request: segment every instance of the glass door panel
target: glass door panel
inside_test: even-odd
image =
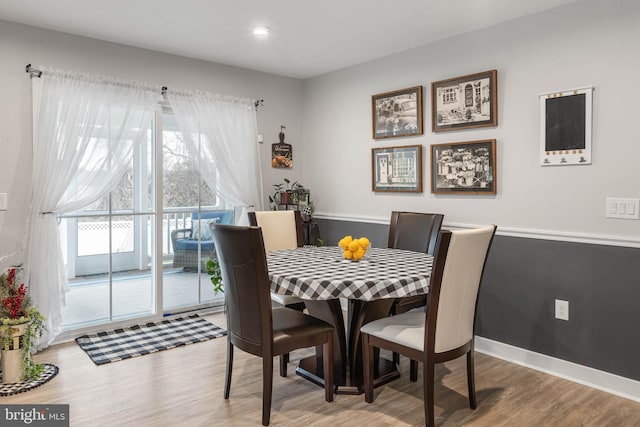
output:
[[[189,309],[216,302],[221,303],[223,295],[214,296],[211,283],[205,269],[206,260],[210,259],[213,246],[211,239],[200,232],[207,224],[201,220],[202,212],[209,210],[219,210],[215,194],[202,180],[198,168],[197,158],[191,156],[171,114],[163,114],[162,122],[163,160],[163,251],[163,311],[167,313]]]
[[[156,286],[153,273],[155,242],[155,194],[154,190],[155,174],[155,140],[150,122],[147,140],[135,151],[128,169],[116,188],[80,211],[64,216],[60,223],[61,234],[71,291],[67,295],[67,302],[63,309],[63,329],[73,329],[130,318],[153,315],[156,311]]]

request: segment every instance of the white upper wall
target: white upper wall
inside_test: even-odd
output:
[[[637,174],[640,151],[639,134],[640,110],[635,88],[640,67],[640,3],[635,0],[589,1],[582,2],[441,41],[305,81],[304,94],[303,138],[305,142],[304,182],[311,188],[318,215],[388,220],[391,210],[413,210],[445,213],[445,223],[472,224],[496,223],[499,227],[533,231],[543,230],[602,236],[623,236],[640,243],[640,221],[605,219],[605,197],[640,197],[640,179]],[[589,85],[595,86],[593,101],[593,164],[585,166],[539,167],[539,94]],[[499,125],[495,128],[431,133],[430,82],[492,69],[498,70]],[[434,195],[430,193],[430,144],[491,139],[497,139],[497,196]],[[417,85],[424,85],[424,136],[374,140],[371,135],[371,95]],[[375,193],[371,192],[371,147],[423,144],[424,149],[423,194]]]
[[[22,250],[29,201],[31,174],[32,109],[30,80],[25,72],[27,63],[70,70],[107,75],[122,79],[141,80],[178,89],[198,90],[227,95],[264,99],[264,106],[258,110],[258,131],[264,135],[265,143],[261,146],[265,199],[273,184],[286,176],[294,180],[300,175],[302,159],[301,152],[301,128],[302,82],[298,80],[136,48],[0,21],[0,118],[0,193],[8,193],[8,211],[0,211],[0,254]],[[275,170],[270,167],[271,143],[277,142],[281,124],[286,125],[286,141],[293,144],[296,166],[292,171]],[[17,262],[22,258],[17,254]]]

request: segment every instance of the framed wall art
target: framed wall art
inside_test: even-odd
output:
[[[431,192],[435,194],[496,194],[496,139],[431,145]]]
[[[418,193],[422,192],[422,145],[415,145],[411,146],[405,146],[377,148],[372,149],[372,191],[377,192],[413,192]]]
[[[422,86],[418,86],[375,95],[372,96],[372,118],[373,138],[377,139],[417,135],[423,134],[422,90]]]
[[[431,83],[432,113],[432,132],[438,132],[498,125],[497,86],[497,70],[483,72],[434,82]]]
[[[559,165],[582,165],[591,164],[592,97],[593,87],[583,87],[568,90],[543,94],[539,95],[540,103],[540,162],[542,166]]]

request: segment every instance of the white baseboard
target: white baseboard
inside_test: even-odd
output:
[[[475,350],[482,353],[520,365],[581,384],[616,395],[635,401],[640,402],[640,382],[585,366],[513,346],[482,337],[475,336]]]

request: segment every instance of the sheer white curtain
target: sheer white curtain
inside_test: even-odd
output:
[[[58,231],[56,215],[76,211],[92,203],[116,187],[131,162],[134,150],[147,136],[160,95],[160,88],[141,83],[115,80],[106,77],[82,73],[75,73],[39,67],[43,71],[41,81],[34,80],[34,86],[41,84],[41,90],[34,87],[34,104],[34,116],[32,192],[26,251],[25,278],[28,282],[33,303],[47,319],[48,330],[38,344],[41,349],[52,342],[61,329],[61,308],[69,288]]]
[[[201,92],[180,92],[169,90],[167,96],[179,128],[182,132],[191,157],[197,160],[203,179],[226,203],[237,206],[254,206],[257,210],[262,207],[261,173],[257,140],[257,126],[254,99],[228,97]],[[248,223],[246,212],[239,214],[240,223]]]

